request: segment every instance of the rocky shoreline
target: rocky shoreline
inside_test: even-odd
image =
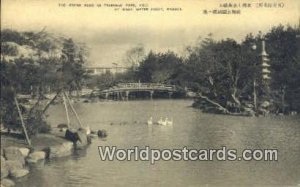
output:
[[[211,100],[208,97],[202,96],[194,98],[195,99],[192,107],[200,109],[203,113],[219,114],[237,116],[253,117],[268,116],[296,115],[299,113],[296,111],[292,111],[285,113],[280,113],[277,111],[271,110],[270,103],[268,102],[264,102],[259,105],[255,111],[254,107],[255,106],[250,103],[245,103],[238,105],[228,102],[222,106],[222,105]]]
[[[86,147],[91,142],[90,139],[91,137],[86,135],[83,130],[68,130],[64,132],[53,134],[40,134],[32,139],[32,146],[30,147],[24,144],[17,143],[13,145],[5,145],[2,141],[6,139],[14,140],[15,139],[8,136],[6,137],[1,135],[1,182],[1,187],[8,187],[15,186],[15,180],[16,180],[29,174],[30,172],[29,166],[40,162],[46,159],[60,158],[69,156],[73,153],[74,149],[82,149]],[[73,139],[69,138],[73,135]]]

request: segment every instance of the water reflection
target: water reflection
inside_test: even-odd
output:
[[[89,125],[93,130],[106,129],[108,133],[106,141],[102,139],[93,139],[93,143],[85,150],[80,150],[68,158],[46,162],[44,166],[33,168],[33,172],[26,178],[22,179],[18,185],[23,186],[97,186],[101,185],[112,186],[209,186],[258,186],[288,185],[295,186],[300,183],[300,145],[300,129],[299,116],[279,118],[251,118],[206,114],[190,107],[191,101],[181,100],[154,100],[152,101],[86,103],[88,104],[77,103],[75,107],[82,118],[82,122]],[[247,148],[258,149],[275,148],[279,149],[279,162],[265,162],[196,161],[160,161],[153,165],[144,161],[132,161],[128,162],[112,161],[101,161],[98,154],[98,147],[100,146],[116,146],[120,148],[133,148],[134,146],[164,149],[176,149],[185,147],[199,149],[220,148],[224,146],[241,150]],[[57,105],[51,109],[49,120],[53,126],[66,121],[62,106]],[[162,117],[173,118],[174,122],[173,127],[153,125],[149,127],[146,122],[151,115],[155,121]]]

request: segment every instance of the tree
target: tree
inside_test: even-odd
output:
[[[25,99],[19,99],[21,107],[22,113],[26,115],[26,124],[31,124],[27,127],[32,135],[40,131],[50,130],[45,122],[42,109],[43,107],[40,101],[44,98],[44,94],[48,92],[49,88],[53,91],[58,91],[64,88],[70,91],[80,89],[82,80],[85,76],[82,65],[85,61],[86,49],[84,45],[77,44],[71,39],[65,39],[62,37],[56,37],[48,33],[43,30],[39,32],[20,32],[6,29],[1,31],[1,48],[5,47],[5,52],[1,54],[1,100],[0,113],[1,121],[7,128],[20,128],[20,121],[16,109],[14,98],[21,94],[29,94],[36,96],[34,104],[30,103]],[[23,48],[23,50],[18,49]]]
[[[143,59],[144,59],[145,55],[145,50],[143,45],[142,44],[138,44],[138,45],[126,51],[125,62],[125,63],[134,68],[140,67],[139,66],[140,64]]]
[[[144,82],[165,83],[170,84],[175,76],[177,66],[182,64],[182,59],[178,57],[175,53],[169,51],[165,53],[160,53],[156,54],[151,51],[150,51],[146,58],[142,61],[138,70],[138,75],[141,81]]]
[[[253,60],[248,59],[254,59],[255,55],[249,51],[249,40],[239,45],[234,39],[229,39],[218,41],[213,40],[211,35],[200,41],[196,46],[188,48],[189,54],[185,64],[186,70],[184,71],[185,77],[189,79],[189,84],[194,91],[200,93],[205,100],[219,108],[221,107],[224,112],[227,109],[236,111],[241,109],[242,105],[240,98],[244,94],[249,95],[249,86],[253,76],[250,72],[253,72]],[[193,71],[193,74],[189,73]]]
[[[273,92],[273,98],[278,106],[282,112],[289,112],[284,109],[291,110],[300,110],[299,96],[300,90],[300,82],[299,84],[300,76],[300,48],[299,46],[300,42],[299,37],[297,38],[300,34],[300,28],[293,28],[289,26],[285,27],[280,25],[272,28],[270,32],[266,34],[267,45],[267,49],[270,57],[271,64],[272,78],[273,80],[271,85]]]
[[[85,48],[76,46],[72,39],[68,39],[64,39],[63,46],[61,59],[62,65],[61,69],[58,70],[61,71],[61,81],[62,87],[70,92],[75,90],[76,91],[80,90],[82,85],[82,82],[83,78],[86,78],[86,74],[82,66],[85,61],[84,60]]]
[[[106,89],[115,85],[116,82],[113,74],[109,71],[105,72],[105,73],[98,76],[97,77],[97,84],[98,88],[102,90],[105,89]]]

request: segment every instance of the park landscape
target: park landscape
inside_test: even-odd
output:
[[[266,32],[249,33],[240,41],[230,38],[215,39],[213,33],[199,36],[191,46],[185,46],[184,56],[173,51],[159,52],[152,50],[146,50],[143,44],[137,44],[126,51],[123,62],[126,71],[113,73],[109,71],[96,75],[87,72],[90,52],[89,43],[78,42],[76,38],[58,33],[48,32],[46,27],[35,30],[22,31],[5,28],[1,28],[1,106],[0,110],[1,124],[1,185],[10,186],[21,183],[23,178],[30,174],[31,169],[42,161],[50,162],[58,158],[86,154],[85,151],[93,140],[99,144],[104,144],[108,133],[108,143],[123,143],[117,137],[127,133],[126,138],[133,144],[142,140],[136,140],[137,128],[147,141],[149,131],[145,133],[146,122],[150,116],[158,120],[161,114],[174,117],[174,127],[192,129],[188,135],[183,129],[179,132],[180,138],[190,136],[194,138],[204,136],[206,129],[209,135],[210,129],[203,125],[199,131],[197,124],[207,124],[200,118],[219,119],[215,122],[222,131],[230,134],[223,140],[232,143],[228,137],[237,138],[241,121],[247,120],[246,131],[252,132],[250,124],[266,133],[267,141],[273,140],[268,128],[270,124],[266,119],[274,122],[278,136],[294,135],[296,139],[284,139],[285,143],[297,141],[297,136],[293,134],[299,126],[297,115],[300,111],[300,25],[280,25],[275,25]],[[158,136],[162,142],[175,146],[163,138],[174,138],[158,126]],[[85,109],[93,115],[90,119],[98,115],[102,118],[95,122],[88,120]],[[140,113],[137,117],[129,111],[137,106]],[[297,183],[295,179],[300,170],[294,169],[292,184]],[[282,127],[284,123],[275,122],[279,118],[287,121],[286,130]],[[115,111],[116,115],[112,116],[104,110]],[[188,103],[194,109],[183,109]],[[181,109],[186,110],[180,122]],[[218,123],[223,120],[228,122],[223,126]],[[61,118],[61,124],[52,119]],[[267,175],[266,178],[276,181],[272,176]],[[276,145],[281,146],[280,142],[275,141]],[[293,156],[295,163],[300,162]],[[172,177],[164,173],[168,179]],[[194,120],[189,124],[190,117]],[[237,142],[244,138],[238,137]],[[259,121],[264,121],[260,127]],[[94,112],[93,108],[101,114]],[[256,133],[251,137],[257,137]],[[89,128],[91,122],[92,129]]]

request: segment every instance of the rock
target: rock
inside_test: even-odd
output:
[[[86,146],[87,146],[88,142],[87,133],[86,135],[86,130],[82,129],[81,129],[77,131],[78,141],[76,141],[76,148],[80,149]]]
[[[4,155],[7,161],[8,160],[16,160],[20,162],[24,165],[25,165],[25,160],[21,152],[18,147],[8,147],[4,149]]]
[[[1,179],[7,177],[9,173],[6,163],[6,161],[4,157],[2,155],[1,157]]]
[[[14,181],[10,180],[11,179],[3,178],[5,179],[1,179],[1,187],[3,185],[5,187],[11,187],[15,186],[15,185]]]
[[[57,158],[61,157],[70,156],[72,154],[73,148],[73,143],[71,142],[64,142],[63,144],[59,145],[52,146],[48,148],[49,153],[48,157],[51,158]]]
[[[82,149],[87,145],[82,144],[79,140],[75,143],[75,149]]]
[[[98,130],[98,134],[97,132],[98,136],[98,137],[103,138],[107,137],[107,133],[106,130]]]
[[[97,138],[99,136],[96,134],[92,134],[92,133],[88,135],[88,138]]]
[[[83,145],[87,145],[88,141],[87,143],[87,131],[84,129],[80,129],[82,130],[78,130],[77,133],[79,140]]]
[[[1,163],[4,163],[5,165],[5,159],[1,154]]]
[[[63,128],[68,128],[68,125],[63,123],[62,124],[58,124],[57,127],[58,128],[62,129]]]
[[[23,167],[22,163],[16,160],[9,160],[7,161],[6,162],[7,168],[9,171],[10,172],[14,170],[23,169],[24,165]]]
[[[87,127],[82,127],[77,130],[82,131],[87,135],[91,134],[91,130],[89,126],[85,126]]]
[[[67,128],[63,128],[59,130],[61,131],[59,132],[66,132]]]
[[[30,150],[27,148],[19,148],[20,151],[23,156],[23,157],[27,157],[29,154]]]
[[[43,151],[38,151],[31,153],[26,160],[28,163],[36,163],[40,160],[42,160],[46,158],[46,153]]]
[[[26,176],[29,172],[27,169],[17,169],[10,171],[10,176],[14,178],[18,178]]]
[[[84,128],[80,128],[77,130],[87,135],[88,134],[88,130]]]

